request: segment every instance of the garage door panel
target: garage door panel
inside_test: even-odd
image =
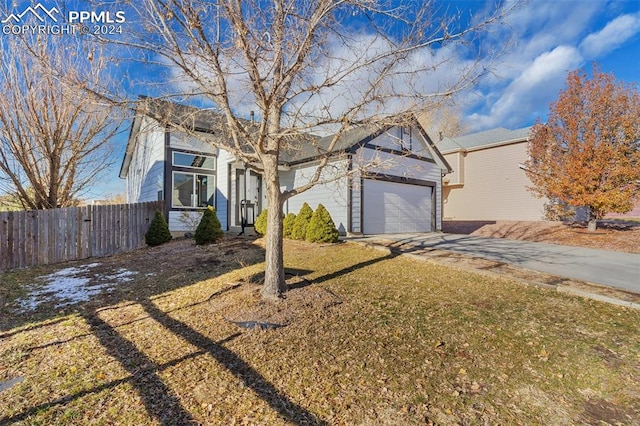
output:
[[[432,188],[428,186],[423,186],[384,181],[364,180],[363,195],[364,195],[363,212],[364,225],[363,229],[364,233],[394,233],[417,232],[430,232],[432,228]]]

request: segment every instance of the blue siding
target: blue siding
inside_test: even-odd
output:
[[[442,170],[440,165],[434,163],[388,153],[376,151],[366,148],[362,148],[356,156],[360,162],[360,167],[367,173],[376,173],[419,180],[435,182],[436,199],[435,224],[435,230],[441,230],[442,212],[442,181],[441,176]],[[353,232],[358,232],[357,229],[362,225],[356,222],[360,220],[362,212],[362,205],[361,200],[356,200],[360,195],[360,189],[354,187],[352,203]],[[368,166],[368,164],[382,164],[382,166]]]
[[[164,140],[165,134],[163,128],[159,126],[154,121],[145,118],[141,125],[140,132],[136,135],[137,139],[127,175],[127,202],[132,203],[151,201],[156,201],[158,198],[158,191],[162,191],[164,187]]]
[[[348,191],[346,174],[347,160],[342,160],[328,165],[324,170],[322,176],[327,179],[333,176],[342,176],[333,181],[319,184],[306,191],[291,198],[287,202],[285,206],[285,213],[293,213],[297,214],[305,201],[315,210],[319,203],[323,204],[330,214],[336,226],[341,233],[346,234],[348,221],[347,192]],[[291,189],[308,183],[310,179],[317,167],[315,164],[310,166],[297,168],[281,174],[281,185],[287,189]]]
[[[351,220],[351,232],[358,233],[362,232],[361,214],[362,198],[362,191],[359,174],[352,179],[353,185],[352,183],[351,193],[352,191],[351,200],[352,213]]]
[[[229,178],[228,173],[229,169],[228,165],[234,161],[234,156],[224,150],[220,150],[219,152],[217,164],[216,197],[217,211],[217,215],[221,223],[223,230],[228,230],[230,225],[230,217],[228,217],[228,210],[231,197],[231,188],[229,188]]]

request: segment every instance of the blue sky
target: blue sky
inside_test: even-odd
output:
[[[531,125],[539,118],[545,120],[549,104],[563,87],[567,71],[584,67],[589,70],[593,61],[597,62],[603,71],[614,73],[617,78],[629,83],[640,83],[640,0],[532,0],[511,14],[507,24],[494,28],[478,41],[488,48],[502,49],[508,39],[506,49],[488,75],[483,78],[477,86],[458,95],[455,99],[469,132],[499,127],[514,129]],[[128,132],[124,132],[118,140],[118,150],[114,165],[102,181],[85,196],[89,199],[103,198],[106,194],[124,193],[124,181],[117,178]],[[494,1],[443,1],[450,10],[458,9],[466,16],[493,4]],[[145,67],[133,66],[128,69],[139,80],[150,80],[155,76],[144,75]],[[461,63],[469,58],[460,53]],[[456,64],[451,64],[450,69],[456,69]]]
[[[583,67],[590,70],[592,62],[597,62],[604,72],[613,72],[617,78],[629,83],[640,83],[640,0],[534,0],[512,14],[508,21],[508,26],[502,26],[486,36],[485,43],[501,44],[509,38],[510,44],[491,74],[484,78],[476,88],[460,95],[457,102],[463,114],[463,119],[469,131],[479,131],[497,127],[514,129],[531,125],[539,118],[545,120],[549,105],[563,87],[567,71]],[[119,163],[98,193],[114,193],[123,191],[125,185],[117,177]],[[483,1],[452,1],[449,6],[471,11],[480,9],[486,5]]]
[[[483,130],[495,127],[519,128],[533,124],[538,117],[544,120],[549,106],[563,87],[567,71],[584,67],[589,70],[593,61],[597,62],[603,71],[613,73],[620,80],[637,83],[640,79],[640,2],[636,0],[602,1],[571,0],[557,1],[535,0],[513,14],[509,19],[510,28],[501,32],[503,36],[509,33],[513,38],[513,42],[495,70],[495,77],[491,76],[485,79],[468,99],[463,101],[465,120],[470,130]]]

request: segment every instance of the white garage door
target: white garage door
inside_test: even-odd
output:
[[[432,232],[432,187],[365,179],[363,186],[364,197],[363,208],[363,232],[367,234],[388,233]]]

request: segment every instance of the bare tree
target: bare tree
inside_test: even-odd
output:
[[[486,15],[469,17],[439,9],[445,3],[433,1],[401,2],[366,0],[239,0],[219,1],[189,0],[144,0],[133,5],[141,22],[128,28],[131,38],[125,41],[111,38],[111,42],[143,50],[145,54],[135,53],[151,69],[164,68],[173,81],[171,94],[183,99],[191,97],[201,105],[206,102],[221,113],[220,132],[227,136],[214,141],[217,146],[232,153],[251,168],[262,173],[266,188],[269,213],[267,233],[265,283],[262,293],[265,298],[278,298],[285,290],[283,260],[282,212],[284,202],[321,181],[323,172],[339,139],[346,131],[361,125],[385,127],[404,124],[409,117],[427,110],[438,100],[470,87],[488,70],[494,52],[481,51],[475,36],[503,19],[511,6],[497,6]],[[282,153],[313,144],[319,157],[319,166],[308,184],[289,190],[281,190],[278,169]],[[316,138],[306,137],[310,134],[334,134],[319,146]],[[258,123],[254,125],[247,119],[250,111],[255,111]],[[186,125],[181,131],[190,132]]]
[[[26,209],[44,209],[70,206],[101,177],[101,173],[112,163],[112,138],[117,134],[122,117],[117,108],[83,91],[84,86],[95,87],[104,85],[102,72],[107,66],[95,46],[90,47],[80,38],[56,36],[33,36],[21,35],[4,35],[0,41],[4,59],[0,68],[0,86],[3,95],[0,100],[0,190],[11,195]]]
[[[102,199],[93,201],[93,204],[108,205],[113,205],[126,204],[127,202],[125,193],[111,193],[105,195]]]
[[[436,106],[423,112],[418,119],[422,126],[429,132],[435,135],[439,139],[446,137],[453,138],[461,135],[465,133],[466,127],[462,120],[462,113],[456,105],[449,103]]]

